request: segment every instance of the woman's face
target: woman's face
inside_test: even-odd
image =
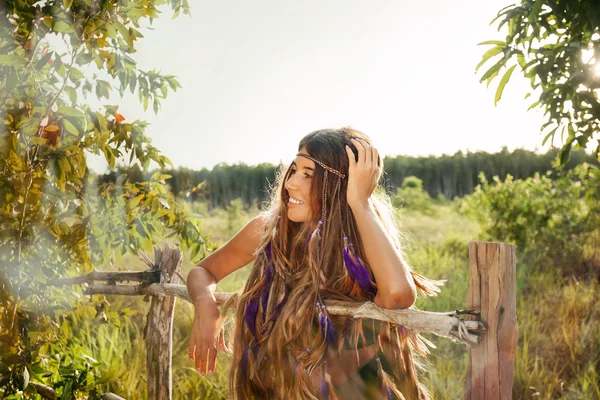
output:
[[[313,161],[301,156],[297,156],[292,164],[289,178],[284,184],[290,198],[287,204],[288,209],[287,213],[290,220],[296,222],[304,222],[310,220],[312,213],[310,204],[311,200],[310,193],[315,165]],[[301,153],[306,153],[305,147],[300,150]]]

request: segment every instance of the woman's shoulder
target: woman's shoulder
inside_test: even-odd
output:
[[[244,229],[245,229],[255,237],[262,237],[266,230],[267,229],[270,218],[268,214],[263,212],[254,217],[249,221]]]

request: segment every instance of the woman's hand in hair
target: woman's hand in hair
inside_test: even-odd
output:
[[[358,151],[358,160],[356,160],[354,154],[349,146],[346,146],[346,151],[349,161],[349,171],[347,195],[347,201],[351,208],[363,205],[368,205],[368,200],[374,190],[381,175],[383,167],[383,163],[380,159],[377,149],[369,144],[363,139],[353,138],[352,142]]]

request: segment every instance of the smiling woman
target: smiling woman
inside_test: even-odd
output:
[[[270,208],[250,222],[224,246],[203,260],[190,273],[187,286],[196,311],[189,347],[190,355],[201,374],[213,372],[217,349],[226,350],[220,333],[223,320],[216,306],[214,295],[216,283],[230,273],[254,260],[254,265],[244,288],[235,299],[237,306],[233,339],[233,358],[230,373],[231,396],[240,399],[261,398],[330,398],[359,399],[379,396],[412,399],[428,399],[428,391],[419,383],[413,356],[415,351],[424,356],[427,351],[420,337],[401,326],[365,320],[329,315],[324,300],[371,301],[382,308],[409,308],[414,303],[417,289],[424,295],[436,295],[440,282],[430,280],[412,271],[404,259],[389,199],[374,192],[383,170],[383,164],[376,149],[362,132],[348,127],[335,130],[321,130],[310,133],[301,140],[296,157],[288,167],[280,172],[272,194]]]

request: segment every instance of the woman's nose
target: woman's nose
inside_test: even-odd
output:
[[[292,177],[289,177],[284,186],[288,191],[290,190],[294,190],[298,187],[297,186],[293,181]]]

